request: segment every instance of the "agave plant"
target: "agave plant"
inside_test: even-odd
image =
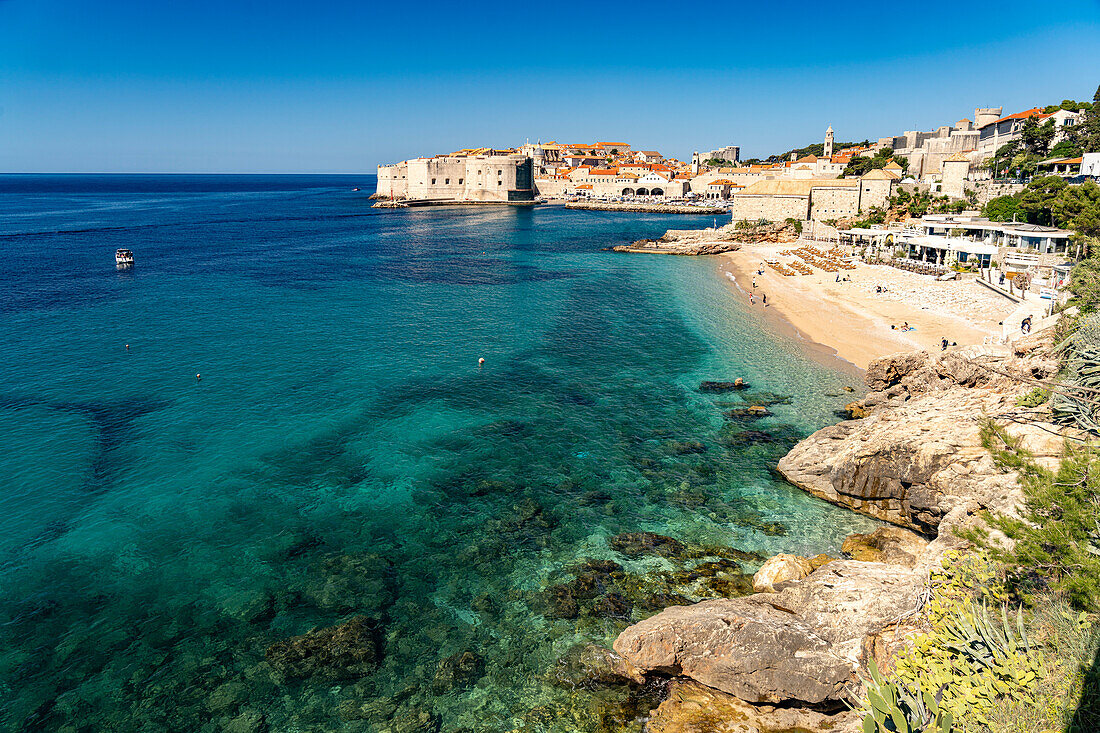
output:
[[[940,707],[943,691],[942,686],[934,695],[917,687],[913,690],[900,681],[887,681],[872,660],[868,665],[872,680],[867,686],[867,698],[862,707],[863,716],[862,727],[863,733],[950,733],[953,729],[953,716]]]
[[[1070,425],[1100,435],[1100,410],[1096,404],[1100,396],[1100,312],[1083,317],[1079,326],[1057,349],[1066,354],[1066,364],[1061,382],[1063,389],[1051,397],[1051,407],[1055,420],[1061,424]]]
[[[1002,606],[999,622],[991,617],[988,607],[971,604],[945,621],[943,632],[946,647],[987,668],[999,667],[1019,654],[1030,655],[1031,649],[1023,623],[1022,608],[1017,609],[1014,628],[1010,623],[1006,608]]]

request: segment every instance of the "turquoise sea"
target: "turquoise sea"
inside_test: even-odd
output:
[[[844,535],[874,526],[867,520],[804,495],[774,474],[774,463],[796,440],[832,420],[858,384],[852,372],[810,359],[799,344],[768,332],[721,278],[716,260],[612,254],[603,248],[677,228],[710,226],[714,219],[529,208],[464,207],[377,211],[369,208],[373,177],[307,176],[0,176],[0,344],[0,728],[15,731],[635,731],[661,689],[613,684],[593,671],[591,644],[606,646],[625,626],[670,604],[743,593],[762,554],[837,552]],[[740,378],[751,385],[743,392],[701,393],[700,381]],[[112,254],[122,246],[135,251],[136,267],[117,271]],[[340,624],[353,640],[328,632],[291,643],[291,637]],[[751,404],[767,404],[773,415],[756,420],[737,411]]]

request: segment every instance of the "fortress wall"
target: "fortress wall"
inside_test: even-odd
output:
[[[860,204],[860,190],[856,187],[819,187],[811,189],[811,196],[810,217],[816,220],[836,219],[853,216],[859,212]]]
[[[407,166],[403,164],[385,166],[379,165],[377,171],[377,185],[376,192],[381,196],[399,198],[404,198],[407,194]]]
[[[739,221],[743,220],[756,221],[763,219],[773,222],[781,222],[788,218],[794,218],[801,221],[808,219],[810,197],[794,195],[752,195],[736,194],[731,201],[732,221]]]
[[[463,158],[431,158],[408,161],[408,182],[409,200],[443,199],[456,200],[462,198],[466,173],[466,166]]]

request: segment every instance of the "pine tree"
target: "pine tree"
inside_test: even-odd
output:
[[[1100,152],[1100,86],[1098,86],[1092,107],[1086,114],[1083,124],[1084,129],[1082,135],[1081,142],[1084,152]]]

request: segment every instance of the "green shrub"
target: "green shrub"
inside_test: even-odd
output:
[[[1045,403],[1050,398],[1051,392],[1041,387],[1035,387],[1026,394],[1017,399],[1016,404],[1021,407],[1030,408],[1035,408]]]

